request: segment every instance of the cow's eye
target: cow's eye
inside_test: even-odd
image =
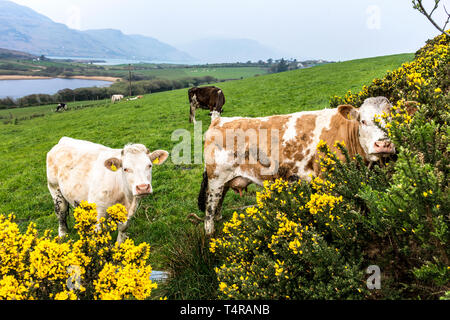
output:
[[[361,122],[363,125],[367,125],[367,124],[366,120],[362,120]]]
[[[125,172],[129,173],[130,171],[130,169],[126,168],[124,168],[124,172]]]
[[[152,168],[152,164],[149,164],[148,167],[150,170]]]

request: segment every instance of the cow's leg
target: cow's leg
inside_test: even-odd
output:
[[[127,221],[123,223],[119,223],[118,226],[118,231],[117,242],[120,244],[124,242],[128,237],[126,231],[128,228],[129,224],[128,219]]]
[[[68,203],[62,194],[59,188],[56,188],[49,184],[48,187],[53,198],[54,204],[55,213],[58,219],[59,225],[58,230],[58,234],[61,238],[67,235],[68,233],[67,217],[69,212],[69,205]]]
[[[190,116],[189,120],[192,124],[192,121],[195,125],[196,122],[195,117],[195,113],[196,107],[194,103],[191,103],[190,106]]]
[[[222,196],[220,198],[219,202],[218,202],[215,214],[215,221],[220,221],[222,218],[222,205],[227,192],[228,192],[229,188],[229,186],[225,186],[222,192]]]
[[[128,213],[127,220],[126,221],[122,223],[118,223],[118,233],[117,242],[120,244],[124,242],[128,237],[126,230],[128,229],[130,222],[131,219],[134,215],[137,210],[138,205],[140,201],[136,198],[134,198],[131,205],[129,211],[128,209]]]
[[[205,222],[205,231],[208,236],[214,233],[214,219],[219,206],[223,200],[222,197],[224,195],[225,185],[219,181],[221,180],[215,179],[217,180],[211,180],[208,182],[208,186],[206,198]]]

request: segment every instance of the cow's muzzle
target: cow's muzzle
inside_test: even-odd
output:
[[[140,196],[147,195],[152,193],[152,188],[150,184],[141,184],[136,186],[136,194]]]
[[[391,154],[395,153],[395,150],[394,145],[391,141],[385,140],[381,140],[383,141],[378,141],[374,143],[373,149],[375,154]]]

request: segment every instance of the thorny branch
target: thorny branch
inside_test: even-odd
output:
[[[439,31],[445,34],[450,38],[450,34],[445,30],[450,20],[450,15],[447,11],[445,7],[446,6],[443,6],[444,10],[447,15],[447,19],[443,27],[441,27],[436,23],[432,17],[432,15],[438,7],[440,2],[440,0],[435,0],[435,4],[432,10],[428,13],[425,9],[423,5],[422,0],[412,0],[414,10],[415,9],[416,9],[426,17]]]

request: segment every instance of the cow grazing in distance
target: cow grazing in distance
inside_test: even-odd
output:
[[[281,177],[287,180],[305,179],[310,180],[312,176],[318,176],[320,171],[317,146],[322,139],[341,159],[345,158],[334,145],[336,141],[344,142],[351,158],[358,153],[369,163],[396,152],[395,147],[382,130],[374,124],[374,116],[390,111],[392,106],[386,97],[367,98],[359,109],[349,105],[342,105],[337,108],[301,112],[290,114],[256,118],[235,117],[231,118],[219,117],[213,120],[208,130],[205,134],[204,157],[206,164],[198,200],[198,208],[205,213],[205,230],[208,235],[214,233],[214,219],[220,219],[221,206],[227,192],[230,188],[239,193],[252,183],[262,186],[264,180],[272,180]]]
[[[128,98],[127,101],[134,101],[140,99],[142,99],[144,97],[140,95],[132,98]]]
[[[220,114],[223,112],[222,108],[225,103],[225,97],[222,90],[220,88],[213,86],[208,86],[206,87],[194,87],[189,89],[188,93],[190,105],[190,116],[189,121],[195,123],[195,110],[199,108],[211,110],[210,111],[211,114],[214,110]]]
[[[123,95],[115,94],[117,95],[112,95],[111,100],[112,103],[115,103],[117,100],[117,102],[122,100],[124,97]]]
[[[68,233],[67,220],[69,205],[75,207],[84,200],[90,203],[96,203],[98,212],[98,219],[105,217],[107,208],[121,202],[126,207],[128,214],[127,222],[118,224],[118,241],[122,242],[126,237],[126,232],[130,220],[134,214],[141,199],[153,192],[151,183],[153,163],[160,165],[165,162],[169,154],[163,150],[158,150],[151,152],[142,144],[128,144],[122,149],[114,149],[90,142],[64,137],[48,152],[46,164],[48,187],[54,202],[56,215],[59,221],[58,233],[61,238]]]
[[[59,103],[56,109],[56,112],[59,112],[61,110],[66,111],[67,109],[67,105],[64,103]]]

